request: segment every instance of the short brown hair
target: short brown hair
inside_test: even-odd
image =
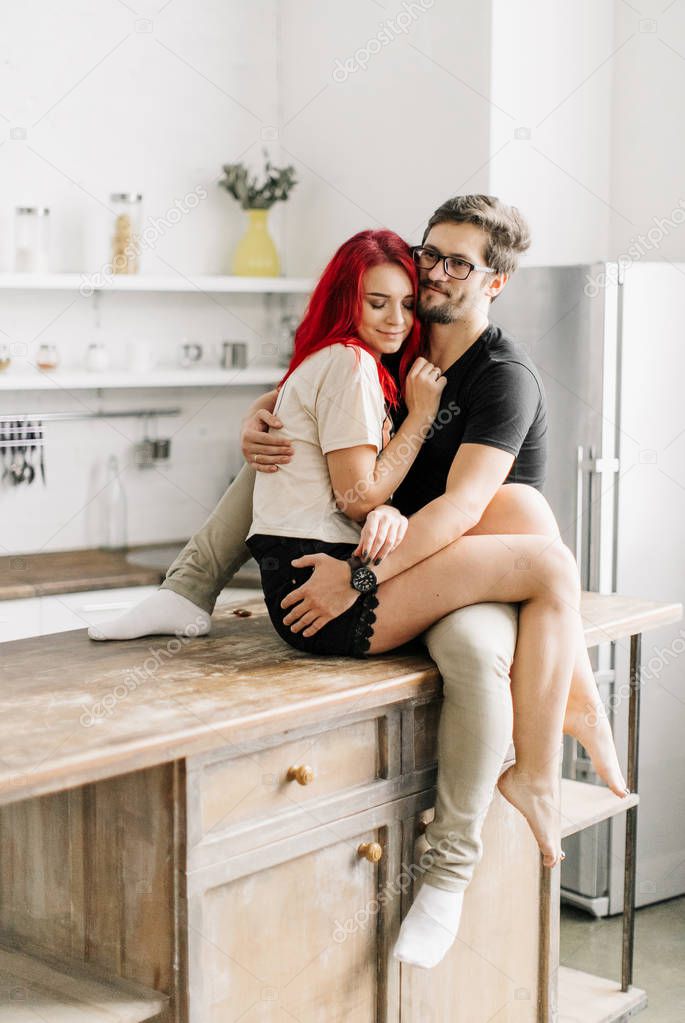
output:
[[[424,244],[431,229],[441,223],[472,223],[482,228],[488,236],[484,257],[487,265],[500,273],[512,274],[517,269],[520,255],[528,249],[531,243],[530,232],[527,222],[517,208],[503,203],[498,197],[482,194],[467,194],[448,199],[431,215],[422,240]]]

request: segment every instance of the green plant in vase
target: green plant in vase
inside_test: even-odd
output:
[[[238,244],[233,259],[233,274],[244,276],[278,276],[280,272],[280,263],[277,250],[268,230],[268,211],[277,201],[286,201],[296,182],[294,166],[280,168],[273,166],[265,150],[265,166],[263,180],[254,175],[241,163],[223,165],[224,177],[217,183],[240,203],[243,209],[247,211],[249,220],[247,231]]]

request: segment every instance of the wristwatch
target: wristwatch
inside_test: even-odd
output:
[[[374,572],[369,568],[357,556],[351,556],[348,560],[351,572],[351,583],[352,587],[362,594],[375,593],[378,586],[377,578]]]

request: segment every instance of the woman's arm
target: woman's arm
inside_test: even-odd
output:
[[[370,445],[361,445],[329,451],[326,456],[332,486],[338,508],[355,521],[362,522],[372,510],[386,503],[402,481],[415,459],[438,411],[441,393],[447,383],[444,375],[436,376],[436,367],[420,356],[413,364],[406,378],[404,396],[409,413],[395,435],[376,458],[376,448]]]

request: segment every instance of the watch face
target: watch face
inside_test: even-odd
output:
[[[377,580],[375,575],[368,567],[360,567],[354,571],[352,578],[353,585],[355,589],[362,593],[373,592],[377,587]]]

